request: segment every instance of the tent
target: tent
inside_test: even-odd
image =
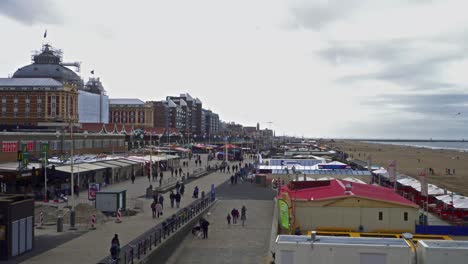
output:
[[[232,144],[225,144],[225,145],[218,147],[221,149],[225,149],[227,147],[229,149],[237,149],[241,148],[237,146]]]

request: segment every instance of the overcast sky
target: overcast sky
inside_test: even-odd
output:
[[[201,99],[204,107],[219,113],[222,120],[267,127],[270,120],[277,134],[324,137],[449,138],[468,138],[468,30],[467,1],[447,0],[299,0],[295,1],[277,0],[172,0],[132,1],[100,0],[61,1],[57,0],[0,0],[0,77],[7,77],[20,67],[30,63],[31,51],[39,49],[44,42],[43,33],[48,30],[47,42],[64,51],[64,61],[82,61],[81,76],[87,80],[91,69],[100,77],[111,98],[139,98],[143,100],[160,100],[168,96],[186,92]]]

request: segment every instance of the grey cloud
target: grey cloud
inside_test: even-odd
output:
[[[325,27],[335,22],[347,19],[352,16],[355,11],[362,7],[375,6],[376,12],[381,5],[382,0],[378,1],[366,0],[295,0],[291,5],[292,22],[290,20],[291,28],[296,29],[302,27],[317,30]],[[403,6],[412,5],[420,5],[429,4],[433,2],[432,0],[415,0],[411,1],[403,0],[400,1],[394,0],[387,1],[393,4],[400,2]],[[380,10],[381,12],[385,12],[385,10]]]
[[[396,40],[374,42],[348,43],[335,44],[330,48],[318,52],[318,56],[328,61],[333,64],[356,64],[368,62],[376,62],[383,65],[383,69],[377,71],[359,75],[351,75],[342,77],[336,81],[342,83],[346,83],[373,80],[378,80],[392,83],[409,89],[422,90],[442,91],[448,88],[457,88],[462,87],[466,84],[461,84],[451,83],[443,80],[439,74],[444,66],[448,63],[467,58],[468,50],[465,42],[461,42],[449,52],[438,52],[437,49],[424,51],[418,50],[416,43],[426,42],[426,44],[431,44],[431,39],[424,40],[418,39],[398,39]]]
[[[468,98],[468,94],[464,93],[447,93],[443,94],[429,94],[407,95],[402,94],[390,95],[379,97],[379,100],[366,100],[363,104],[375,107],[387,108],[396,105],[401,107],[402,111],[408,113],[417,113],[426,116],[428,119],[437,120],[441,122],[450,122],[454,121],[458,122],[463,121],[468,121]],[[456,113],[462,113],[459,115]]]
[[[326,26],[331,23],[342,19],[346,17],[363,1],[355,0],[345,0],[347,1],[335,0],[322,1],[312,0],[305,1],[296,1],[291,8],[293,19],[292,23],[297,27],[302,27],[315,29],[319,29]]]
[[[0,0],[0,15],[5,16],[20,22],[27,25],[31,25],[39,23],[53,24],[57,24],[61,22],[62,18],[56,10],[54,4],[49,0]]]

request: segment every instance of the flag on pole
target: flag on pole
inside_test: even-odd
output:
[[[46,29],[43,36],[45,39],[47,36],[47,29]]]
[[[395,182],[396,180],[396,162],[395,160],[391,160],[388,162],[388,166],[387,171],[389,175],[389,178],[390,182]]]
[[[427,197],[428,195],[428,189],[427,176],[427,172],[425,168],[418,168],[418,174],[421,186],[421,195]]]

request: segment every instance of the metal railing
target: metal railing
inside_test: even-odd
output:
[[[126,264],[130,263],[133,264],[135,260],[139,260],[151,252],[151,250],[159,245],[172,234],[176,232],[187,223],[200,214],[205,209],[214,202],[209,195],[207,197],[201,198],[193,202],[162,222],[158,224],[123,247],[121,248],[118,260],[113,260],[111,256],[108,256],[99,262],[99,264],[110,263]]]

